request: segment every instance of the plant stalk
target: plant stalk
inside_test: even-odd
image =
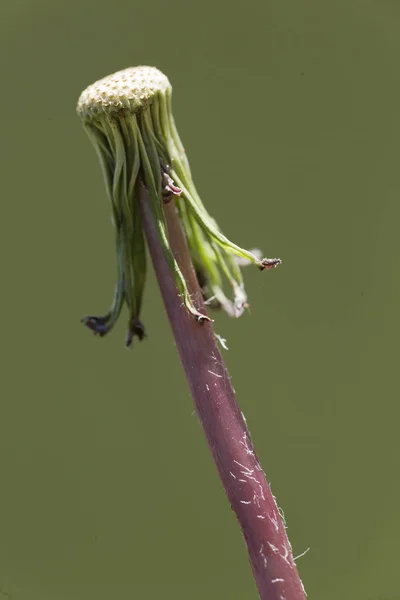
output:
[[[280,513],[254,449],[245,420],[237,403],[229,375],[220,352],[211,323],[198,324],[183,305],[159,240],[156,225],[147,192],[141,185],[139,197],[145,234],[166,310],[197,413],[228,499],[241,527],[246,544],[251,566],[261,600],[304,600],[306,595],[293,558],[292,551]],[[170,246],[184,276],[194,304],[200,312],[205,313],[202,295],[191,261],[186,241],[174,202],[163,205],[168,228]]]

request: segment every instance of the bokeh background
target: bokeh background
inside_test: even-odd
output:
[[[193,409],[153,274],[147,289],[144,318],[150,338],[130,352],[124,350],[125,318],[107,339],[96,339],[78,323],[81,316],[108,309],[115,278],[113,231],[99,164],[74,112],[80,90],[98,78],[132,64],[158,65],[174,83],[174,113],[204,202],[231,238],[246,247],[261,247],[267,256],[281,256],[284,262],[277,271],[262,274],[249,268],[245,276],[253,311],[236,322],[217,314],[216,330],[228,340],[227,360],[240,401],[273,491],[285,513],[295,555],[311,548],[297,563],[310,599],[399,600],[398,573],[399,507],[399,274],[400,4],[394,0],[325,0],[189,1],[20,0],[1,3],[0,38],[1,86],[0,103],[2,364],[0,418],[0,600],[216,599],[248,600],[257,597],[240,532],[224,496]]]

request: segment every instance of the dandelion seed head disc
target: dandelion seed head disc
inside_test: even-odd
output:
[[[77,111],[83,121],[92,121],[105,115],[112,116],[124,111],[135,113],[139,111],[151,102],[156,93],[164,93],[172,88],[167,77],[155,67],[139,66],[124,69],[93,83],[83,91],[78,100]]]

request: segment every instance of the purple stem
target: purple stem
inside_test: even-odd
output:
[[[293,557],[290,543],[276,503],[254,449],[246,423],[235,398],[235,394],[210,323],[199,325],[183,306],[159,240],[152,211],[146,191],[142,188],[140,198],[144,229],[165,306],[199,419],[203,428],[224,489],[240,524],[248,550],[249,558],[261,600],[304,600],[306,596]],[[197,309],[205,313],[202,296],[193,268],[185,238],[174,202],[164,205],[171,248],[184,275]]]

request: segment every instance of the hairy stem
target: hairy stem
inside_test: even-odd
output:
[[[261,600],[305,600],[305,593],[293,557],[291,547],[277,506],[255,452],[246,423],[237,403],[231,381],[218,347],[211,323],[205,322],[200,325],[188,312],[184,306],[176,288],[159,239],[156,225],[147,192],[141,186],[140,201],[144,229],[165,306],[199,419],[203,428],[224,489],[241,527],[248,550],[249,558]],[[192,264],[184,235],[174,202],[169,202],[164,208],[171,248],[183,274],[194,303],[199,312],[205,313],[202,296]]]

